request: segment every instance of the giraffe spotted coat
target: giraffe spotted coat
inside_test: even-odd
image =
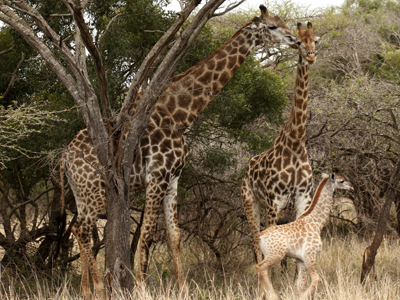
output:
[[[186,128],[192,123],[208,104],[219,92],[245,60],[255,46],[269,42],[286,44],[296,47],[295,37],[279,17],[270,17],[265,6],[260,6],[261,15],[243,27],[229,40],[214,53],[193,67],[171,79],[171,84],[159,98],[150,117],[144,137],[140,141],[138,154],[134,161],[131,180],[131,190],[144,188],[146,192],[145,209],[139,244],[139,264],[137,278],[139,282],[144,280],[148,262],[149,246],[155,231],[159,210],[163,204],[169,246],[174,262],[178,288],[182,288],[184,282],[179,247],[180,236],[177,215],[177,184],[188,152],[183,135]],[[82,267],[82,293],[84,297],[90,297],[89,270],[92,277],[96,294],[103,298],[105,294],[103,284],[90,248],[90,235],[92,228],[106,204],[104,185],[101,169],[86,129],[79,132],[63,154],[60,165],[60,172],[65,173],[76,200],[78,211],[77,221],[72,230],[78,241],[80,247]]]

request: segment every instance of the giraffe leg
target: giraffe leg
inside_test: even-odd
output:
[[[278,295],[275,291],[272,284],[271,279],[271,272],[274,265],[278,263],[283,258],[280,256],[274,256],[276,255],[267,257],[260,263],[255,266],[255,270],[258,275],[259,281],[260,286],[259,287],[260,293],[265,293],[267,298],[267,299],[271,299],[275,300],[280,299]]]
[[[177,282],[178,287],[179,291],[183,291],[184,286],[184,282],[180,251],[180,233],[178,225],[177,212],[177,192],[178,178],[180,177],[175,177],[171,182],[168,188],[166,196],[164,200],[164,213],[167,231],[168,240],[169,246],[171,250],[174,263]]]
[[[255,266],[256,273],[258,274],[260,287],[260,291],[264,291],[266,293],[267,299],[277,299],[279,298],[274,289],[272,285],[271,278],[271,274],[272,268],[282,260],[285,256],[289,248],[286,242],[286,237],[272,232],[267,230],[260,234],[260,244],[262,248],[264,256],[264,260]]]
[[[301,300],[305,300],[309,298],[316,290],[318,286],[320,281],[320,277],[317,270],[317,266],[315,258],[315,255],[313,255],[308,257],[305,261],[305,265],[307,270],[310,275],[311,279],[311,284],[309,288],[301,295],[299,299]]]
[[[260,263],[263,259],[263,255],[260,247],[258,235],[260,231],[260,206],[259,202],[255,198],[250,187],[247,174],[246,174],[242,181],[241,194],[242,203],[248,222],[253,238],[253,248],[255,252],[257,262]]]
[[[78,220],[74,225],[72,229],[73,234],[75,235],[78,241],[81,256],[82,274],[82,297],[90,299],[91,295],[89,279],[89,271],[92,278],[94,289],[96,296],[101,299],[105,299],[105,290],[104,285],[102,279],[98,270],[97,264],[92,251],[91,246],[90,234],[93,226],[82,221],[78,222]]]
[[[304,262],[300,261],[302,260],[297,259],[297,268],[298,272],[297,287],[299,294],[302,294],[305,290],[307,286],[306,269]]]
[[[80,240],[78,238],[78,243],[80,252],[81,268],[81,290],[82,298],[85,299],[91,299],[92,295],[90,288],[89,277],[89,269],[87,257],[83,248]],[[71,231],[75,234],[73,230]]]
[[[160,207],[165,196],[168,184],[164,182],[164,183],[160,185],[157,180],[153,178],[153,179],[148,185],[146,189],[146,195],[145,210],[141,232],[139,242],[139,264],[137,277],[138,285],[139,287],[143,287],[143,283],[146,278],[146,272],[148,265],[149,250],[155,231]],[[164,190],[161,189],[162,186],[166,186]]]

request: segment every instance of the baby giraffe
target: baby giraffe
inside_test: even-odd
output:
[[[322,246],[322,242],[320,236],[321,231],[328,219],[332,204],[334,189],[353,189],[350,184],[339,174],[337,169],[333,169],[331,175],[323,174],[323,178],[316,191],[310,207],[293,222],[283,225],[270,227],[263,231],[259,235],[261,249],[264,255],[264,260],[254,267],[258,275],[260,284],[260,290],[264,289],[267,299],[279,299],[271,283],[271,268],[278,263],[286,256],[297,259],[298,276],[297,287],[301,299],[307,299],[317,288],[320,278],[317,270],[316,255],[320,250]],[[306,269],[309,273],[312,281],[310,287],[306,290],[307,281],[306,276]]]

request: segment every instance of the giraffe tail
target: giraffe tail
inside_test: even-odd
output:
[[[65,202],[64,185],[64,181],[65,161],[63,157],[60,160],[59,165],[60,163],[59,171],[60,175],[61,197],[61,212],[57,215],[56,219],[57,225],[57,242],[55,250],[53,257],[53,262],[58,256],[60,251],[63,234],[65,230],[66,226],[66,221]]]

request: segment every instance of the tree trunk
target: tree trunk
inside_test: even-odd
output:
[[[377,227],[376,234],[370,246],[366,248],[364,252],[363,259],[361,278],[361,283],[365,282],[374,266],[376,254],[382,242],[386,227],[387,218],[390,212],[391,204],[397,193],[397,190],[399,186],[400,174],[400,157],[399,155],[397,163],[394,169],[390,180],[389,187],[385,195],[385,201],[382,207],[379,218]]]
[[[400,236],[400,192],[398,191],[397,190],[395,197],[395,202],[396,212],[397,222],[396,231],[398,235],[399,238]]]
[[[117,181],[109,181],[116,183],[114,188],[107,187],[107,223],[105,229],[106,249],[105,251],[106,285],[110,294],[110,289],[128,291],[131,289],[133,280],[132,275],[130,245],[130,216],[129,193],[129,188],[121,179]]]
[[[131,246],[131,256],[132,270],[134,266],[134,264],[135,256],[139,241],[141,231],[141,227],[143,223],[144,211],[145,211],[144,208],[141,214],[140,221],[137,225],[137,227],[132,239]]]

